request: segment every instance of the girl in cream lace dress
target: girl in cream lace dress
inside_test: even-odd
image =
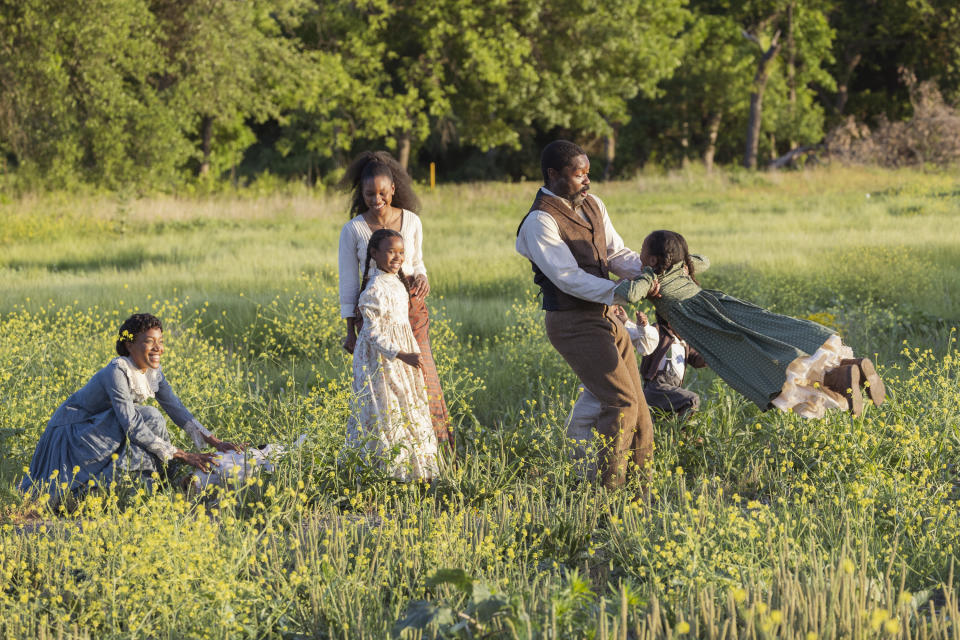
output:
[[[409,322],[408,305],[410,295],[401,270],[404,254],[402,235],[390,229],[382,229],[373,233],[368,245],[363,284],[358,306],[364,320],[354,349],[353,368],[354,414],[348,425],[347,444],[354,447],[361,447],[379,459],[386,472],[400,480],[431,479],[438,473],[437,440],[432,424],[421,367],[422,358]]]

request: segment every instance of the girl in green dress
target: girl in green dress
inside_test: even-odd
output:
[[[635,303],[647,295],[654,281],[660,282],[659,297],[651,298],[659,318],[665,318],[676,333],[702,354],[709,367],[731,386],[764,410],[774,407],[810,418],[820,418],[828,408],[841,408],[860,415],[864,402],[860,386],[865,385],[875,406],[884,402],[885,387],[869,359],[854,359],[852,351],[833,330],[811,321],[777,314],[717,291],[701,289],[695,275],[710,267],[707,258],[689,253],[684,236],[671,231],[661,230],[647,235],[639,254],[647,268],[639,278],[622,281],[615,290],[615,299]]]

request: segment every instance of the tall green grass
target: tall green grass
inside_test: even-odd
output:
[[[334,272],[337,233],[345,218],[343,201],[303,194],[203,200],[40,197],[4,203],[0,223],[0,575],[0,632],[6,637],[304,637],[705,638],[955,637],[959,618],[954,567],[960,543],[956,464],[960,433],[956,319],[958,179],[948,174],[833,169],[806,173],[643,176],[630,183],[595,184],[623,237],[634,248],[652,228],[674,228],[714,261],[703,282],[771,307],[833,325],[861,352],[874,353],[891,395],[887,404],[856,420],[838,413],[817,421],[757,410],[708,373],[692,381],[704,397],[702,411],[686,424],[658,416],[649,505],[636,502],[638,484],[613,493],[578,478],[562,428],[576,391],[576,380],[545,339],[527,264],[512,251],[514,233],[537,185],[462,185],[424,192],[425,254],[434,290],[432,341],[459,442],[458,464],[430,487],[399,485],[340,457],[349,397],[349,360],[341,349]],[[81,500],[72,514],[51,514],[20,496],[13,487],[55,406],[109,359],[115,327],[134,308],[162,316],[167,334],[166,375],[189,407],[220,436],[255,442],[288,442],[307,432],[310,442],[269,474],[236,492],[196,500],[171,489],[127,486]]]

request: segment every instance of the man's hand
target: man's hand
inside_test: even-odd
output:
[[[635,315],[636,322],[640,327],[644,327],[648,325],[649,321],[647,315],[641,311],[637,311]]]
[[[614,305],[612,308],[612,313],[622,324],[628,321],[628,317],[625,311],[622,306],[618,305]]]
[[[410,366],[418,369],[422,367],[422,357],[420,353],[405,352],[397,353],[397,358]]]

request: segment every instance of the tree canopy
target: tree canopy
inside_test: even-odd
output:
[[[601,159],[604,176],[626,175],[650,161],[676,167],[692,160],[759,166],[794,149],[816,145],[849,118],[869,128],[913,116],[912,86],[931,82],[946,106],[960,99],[960,9],[950,0],[614,0],[598,4],[579,0],[195,0],[0,0],[0,173],[25,185],[57,187],[86,183],[114,188],[126,184],[171,190],[188,183],[252,180],[266,173],[314,182],[335,180],[349,156],[364,148],[389,148],[415,173],[436,160],[449,177],[536,177],[536,155],[545,141],[562,135],[576,140]]]

